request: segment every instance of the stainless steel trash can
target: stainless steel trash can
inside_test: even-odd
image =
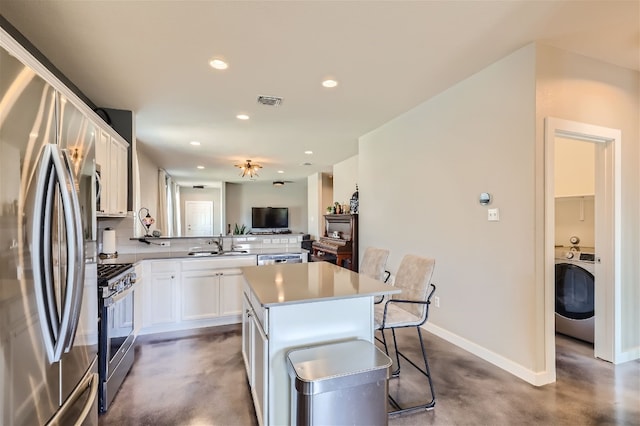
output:
[[[291,378],[291,423],[299,425],[388,425],[387,406],[388,382],[392,360],[371,342],[360,340],[353,340],[292,350],[287,355],[289,374]]]

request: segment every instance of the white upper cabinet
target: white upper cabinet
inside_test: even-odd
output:
[[[127,179],[128,181],[127,151],[128,145],[124,142],[111,135],[102,128],[97,142],[96,151],[96,163],[99,167],[101,184],[100,195],[97,212],[98,216],[125,216],[127,212]]]

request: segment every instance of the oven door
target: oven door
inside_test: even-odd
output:
[[[107,369],[105,376],[108,379],[127,352],[133,343],[134,339],[133,331],[134,327],[133,321],[134,315],[134,287],[130,288],[112,297],[105,299],[104,310],[102,319],[105,323],[103,325],[105,332],[105,350]]]

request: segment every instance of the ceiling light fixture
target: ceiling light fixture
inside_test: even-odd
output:
[[[219,59],[212,59],[209,63],[209,64],[212,68],[220,70],[224,70],[228,68],[228,64],[224,61]]]
[[[205,169],[205,167],[201,165],[199,165],[198,164],[197,169]]]
[[[326,88],[333,88],[337,86],[338,84],[339,83],[335,80],[331,79],[327,79],[322,82],[322,86]]]
[[[191,140],[190,145],[195,146],[199,146],[202,144],[198,141],[192,141]]]
[[[251,160],[246,160],[246,162],[241,164],[236,164],[235,167],[241,168],[241,172],[240,176],[243,177],[248,176],[249,178],[253,178],[254,176],[258,176],[258,170],[263,167],[262,166],[258,164],[254,163],[252,165]]]
[[[303,153],[307,155],[312,155],[313,153],[313,151],[309,150],[308,150]]]
[[[235,117],[238,119],[243,120],[248,120],[250,118],[249,115],[245,114],[239,114]]]
[[[278,170],[277,173],[282,174],[285,172],[282,170]]]

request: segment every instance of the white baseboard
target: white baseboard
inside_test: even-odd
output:
[[[197,329],[207,327],[235,324],[239,324],[241,321],[241,315],[229,315],[231,316],[220,317],[208,319],[185,321],[174,323],[157,325],[140,329],[138,334],[142,335],[162,333],[181,331]]]
[[[541,386],[555,381],[555,377],[548,371],[536,372],[528,369],[510,360],[462,337],[450,332],[431,323],[427,323],[422,327],[427,331],[479,357],[529,383],[535,386]]]
[[[638,346],[622,352],[615,358],[615,364],[618,364],[640,359],[640,346]]]

